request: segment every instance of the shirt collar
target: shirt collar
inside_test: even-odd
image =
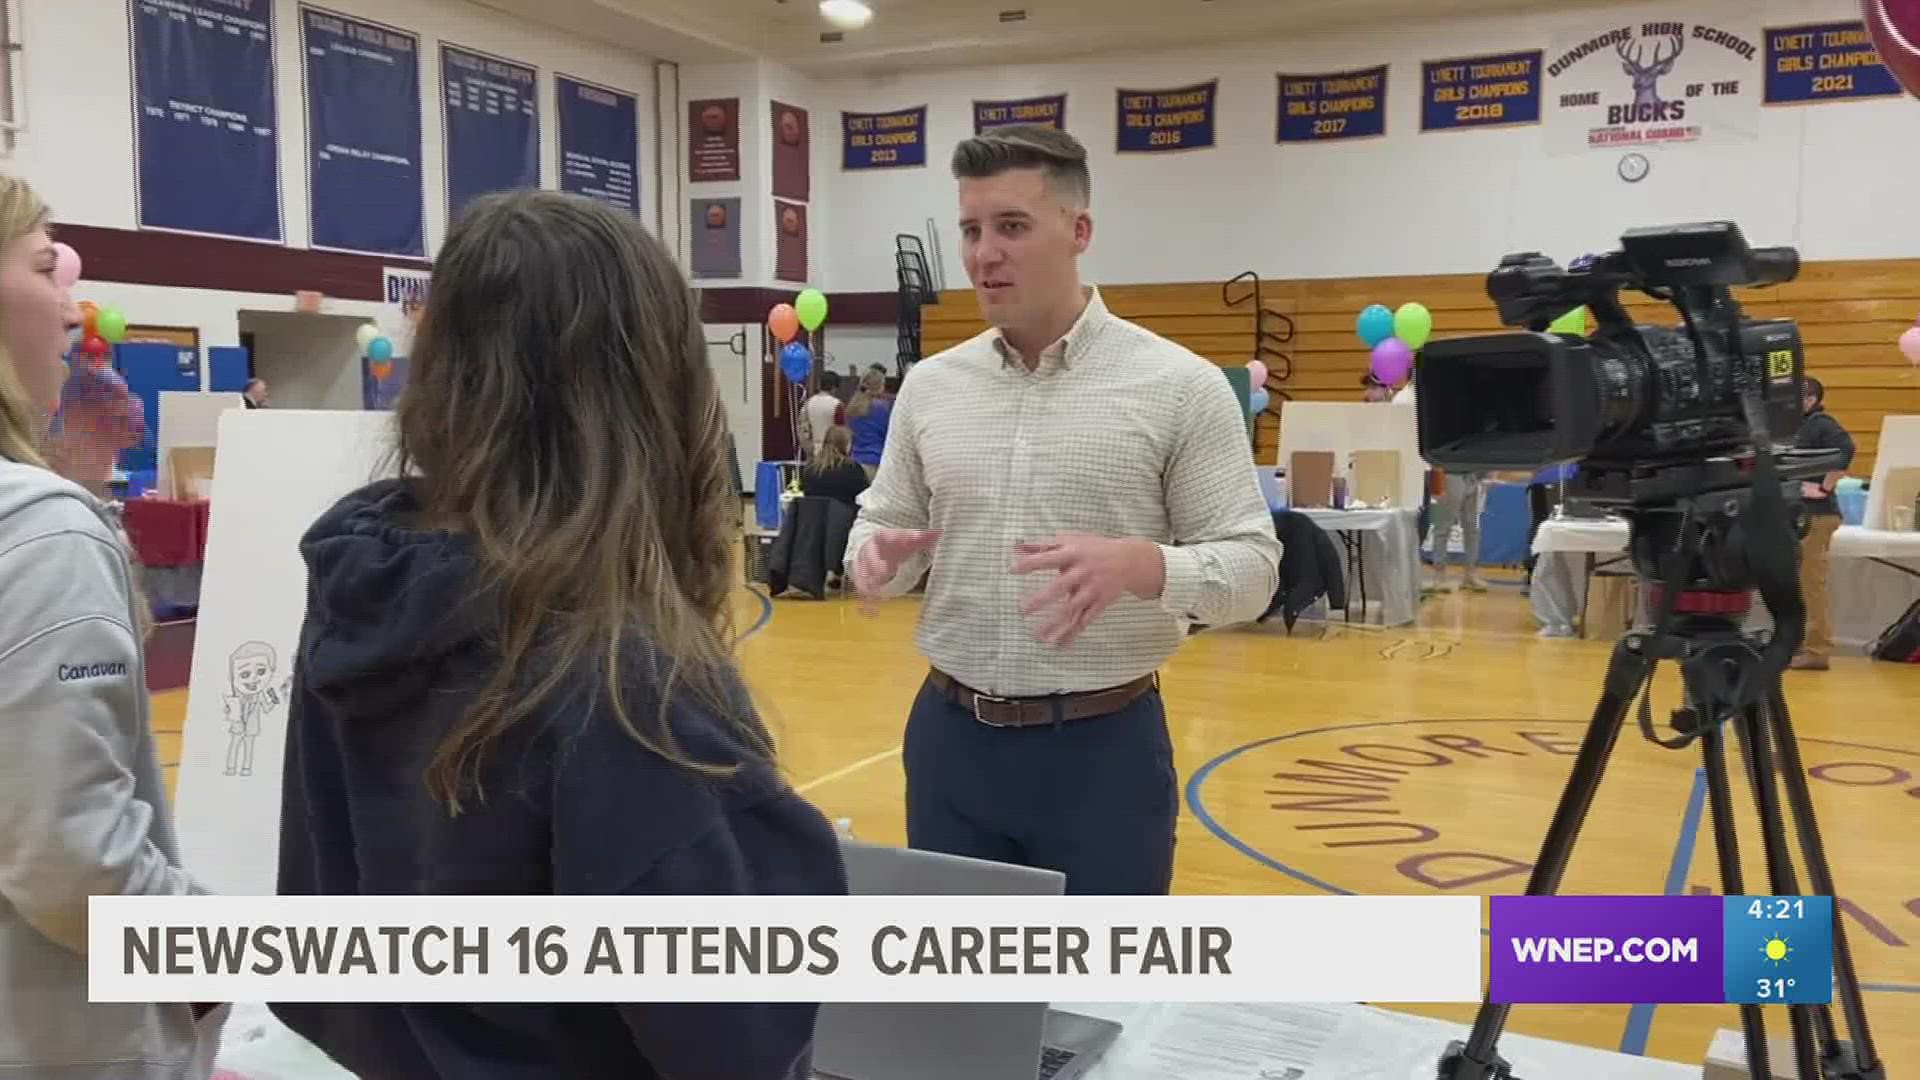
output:
[[[1068,370],[1084,358],[1111,315],[1096,285],[1085,288],[1087,299],[1082,312],[1060,340],[1043,349],[1035,369],[1036,373],[1046,371],[1055,366]],[[1005,338],[1003,332],[995,328],[991,340],[1005,366],[1023,366],[1020,355]]]

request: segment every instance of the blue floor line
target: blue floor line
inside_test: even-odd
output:
[[[1693,858],[1706,797],[1705,767],[1696,769],[1694,782],[1680,827],[1680,832],[1664,886],[1664,895],[1680,895],[1686,886],[1686,880]],[[1657,1008],[1656,1004],[1634,1004],[1630,1009],[1619,1047],[1621,1053],[1644,1056],[1649,1041],[1653,1019]]]

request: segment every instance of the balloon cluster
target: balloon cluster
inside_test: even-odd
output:
[[[1254,359],[1246,365],[1250,377],[1249,381],[1250,387],[1249,409],[1252,414],[1264,412],[1270,402],[1270,395],[1265,385],[1269,372],[1265,364],[1260,359]]]
[[[1414,355],[1430,338],[1433,328],[1433,317],[1425,306],[1417,302],[1406,302],[1395,311],[1376,303],[1360,311],[1356,326],[1358,335],[1371,351],[1370,369],[1374,377],[1387,387],[1399,386],[1410,376],[1414,363]]]
[[[781,344],[779,362],[782,373],[793,383],[804,384],[812,373],[815,357],[807,342],[798,339],[801,330],[811,333],[819,329],[826,319],[828,307],[825,295],[817,288],[807,288],[799,293],[792,304],[780,303],[770,309],[767,322],[768,329]]]
[[[102,307],[89,299],[77,303],[82,325],[69,331],[69,351],[78,353],[100,365],[111,353],[111,347],[125,341],[128,325],[124,314],[112,307]],[[83,268],[81,258],[72,247],[64,243],[56,243],[54,247],[55,257],[54,276],[61,289],[72,290],[80,280]]]
[[[370,370],[376,381],[383,381],[391,374],[394,349],[391,339],[382,334],[374,323],[364,323],[356,331],[356,341],[369,362]]]

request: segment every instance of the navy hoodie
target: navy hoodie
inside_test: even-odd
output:
[[[483,801],[468,795],[457,817],[435,802],[422,779],[435,747],[495,668],[475,562],[465,538],[411,526],[417,506],[404,483],[385,480],[346,497],[313,524],[301,543],[309,577],[285,754],[279,885],[285,895],[501,894],[590,895],[845,894],[846,874],[832,826],[706,709],[684,699],[673,702],[668,720],[680,751],[698,761],[743,764],[731,777],[698,775],[647,750],[622,729],[587,671],[493,743],[482,763]],[[784,1080],[808,1076],[817,1006],[800,1004],[703,1004],[422,1006],[278,1004],[275,1015],[365,1080],[595,1080]],[[658,715],[659,683],[637,669],[624,686],[628,714],[646,721]]]

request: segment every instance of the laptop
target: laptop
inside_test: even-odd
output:
[[[1120,1023],[1052,1009],[1045,1003],[995,1003],[825,1003],[819,1013],[813,1061],[814,1075],[823,1080],[1077,1080],[1096,1064],[1122,1033]],[[843,836],[841,841],[852,895],[1062,895],[1066,887],[1063,873],[950,855],[866,843]]]

